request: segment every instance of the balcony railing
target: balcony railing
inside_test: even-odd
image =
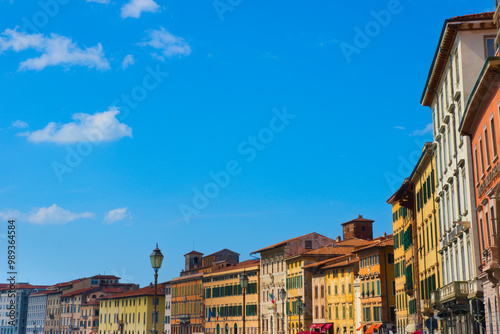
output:
[[[456,281],[442,287],[438,290],[431,293],[431,305],[434,306],[454,300],[467,300],[468,296],[468,283],[463,281]]]
[[[500,267],[498,259],[497,246],[491,246],[490,248],[486,249],[483,253],[484,266],[483,269],[484,272],[490,273],[499,269],[500,269]]]

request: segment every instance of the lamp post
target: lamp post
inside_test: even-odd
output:
[[[243,329],[242,333],[245,334],[245,318],[246,314],[245,299],[246,290],[248,287],[248,278],[244,271],[240,278],[240,283],[242,290],[243,299],[242,314],[243,325]]]
[[[157,285],[158,271],[161,267],[164,256],[163,255],[158,247],[158,244],[156,244],[156,248],[154,249],[152,254],[150,256],[151,263],[152,267],[153,268],[155,273],[154,275],[155,279],[154,288],[154,295],[153,304],[154,308],[153,313],[153,325],[152,334],[157,334],[156,330],[157,314],[156,303],[157,305]]]
[[[282,301],[282,330],[283,334],[285,334],[285,327],[284,318],[285,316],[284,307],[286,296],[287,295],[285,290],[283,287],[280,291],[280,297]]]

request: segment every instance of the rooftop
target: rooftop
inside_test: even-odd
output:
[[[358,215],[358,217],[357,218],[341,224],[342,225],[344,225],[356,222],[369,222],[373,223],[375,221],[373,220],[372,220],[364,218],[363,217],[362,215]]]
[[[316,235],[323,236],[315,232],[313,232],[305,235],[292,238],[278,243],[252,252],[249,254],[252,254],[261,253],[261,252],[282,246],[286,245],[289,242],[297,240],[301,238],[309,236]]]

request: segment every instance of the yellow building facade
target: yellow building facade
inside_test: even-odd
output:
[[[392,216],[394,236],[395,277],[396,299],[396,326],[398,333],[405,333],[408,325],[412,332],[416,331],[416,324],[418,323],[417,308],[417,301],[414,295],[415,283],[414,274],[413,241],[414,229],[412,208],[414,200],[412,185],[409,179],[406,179],[401,186],[396,192],[387,202],[392,205]]]
[[[260,322],[259,301],[260,297],[259,288],[259,284],[260,260],[249,260],[219,270],[215,270],[210,273],[205,273],[203,277],[203,284],[205,300],[204,328],[206,333],[217,334],[241,334],[243,326],[243,310],[245,310],[245,334],[260,334]],[[248,276],[248,287],[245,294],[245,305],[243,305],[243,293],[240,282],[240,278],[243,273]]]
[[[154,296],[154,287],[147,286],[147,287],[134,291],[130,291],[107,297],[103,297],[100,301],[99,322],[99,334],[148,334],[153,328],[153,314],[154,306],[153,302]],[[163,290],[164,284],[159,284],[157,290],[156,307],[158,314],[156,321],[156,329],[161,332],[164,329],[163,320],[165,316],[165,298]]]
[[[429,142],[424,148],[422,155],[411,176],[411,182],[414,188],[416,209],[415,222],[417,233],[416,237],[417,241],[418,275],[420,310],[420,324],[423,324],[426,319],[434,315],[434,311],[431,304],[431,293],[442,286],[441,269],[441,258],[438,252],[440,235],[438,209],[437,197],[435,191],[436,186],[435,171],[435,159],[434,148]],[[435,329],[440,329],[441,324],[438,323],[439,328]]]
[[[326,280],[326,301],[327,307],[326,318],[327,326],[332,323],[331,332],[327,327],[324,333],[339,333],[354,334],[356,329],[355,326],[355,314],[354,291],[353,287],[355,278],[358,274],[359,266],[359,260],[353,253],[334,260],[336,262],[325,266],[323,270]]]

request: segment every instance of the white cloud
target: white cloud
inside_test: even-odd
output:
[[[43,207],[36,209],[32,212],[28,214],[20,212],[16,210],[9,210],[6,212],[0,212],[0,218],[5,219],[15,219],[21,221],[26,221],[30,223],[42,225],[49,224],[65,224],[72,221],[80,219],[89,219],[94,218],[95,214],[90,212],[76,213],[63,209],[55,204],[51,205],[53,206],[47,207]]]
[[[132,217],[127,207],[123,207],[125,208],[118,208],[105,213],[104,222],[107,224],[111,224],[117,221],[124,220],[122,219],[128,218],[132,218]]]
[[[30,126],[27,123],[21,120],[15,120],[17,121],[13,122],[12,126],[20,129],[24,128],[28,128]]]
[[[142,46],[149,46],[161,51],[162,55],[166,57],[180,56],[188,56],[191,52],[191,48],[184,38],[176,36],[167,31],[161,26],[160,30],[151,30],[148,32],[148,36],[145,42],[139,44]],[[152,52],[152,56],[157,59],[164,60],[162,56]]]
[[[0,53],[4,51],[11,50],[18,52],[30,49],[38,51],[41,55],[35,58],[30,58],[20,63],[19,70],[41,70],[48,66],[54,66],[61,65],[67,67],[75,65],[84,66],[91,68],[96,68],[101,70],[110,69],[109,62],[105,57],[101,44],[97,44],[96,46],[84,49],[80,48],[69,38],[55,34],[50,34],[49,38],[41,34],[28,34],[24,32],[18,32],[17,27],[13,30],[7,29],[0,35]]]
[[[110,2],[110,0],[85,0],[88,2],[93,2],[103,4],[109,4]]]
[[[139,18],[142,12],[151,12],[153,13],[159,11],[159,5],[153,0],[130,0],[130,2],[124,5],[121,9],[121,17],[124,19],[128,17]]]
[[[122,68],[125,69],[134,64],[135,62],[134,56],[132,55],[126,55],[122,63]]]
[[[128,137],[132,138],[132,130],[128,125],[121,123],[115,116],[119,114],[119,110],[115,107],[111,107],[108,111],[93,114],[79,113],[73,115],[72,119],[76,121],[63,124],[58,124],[54,122],[50,122],[45,128],[31,132],[27,132],[22,135],[27,136],[27,140],[35,143],[46,142],[61,144],[66,144],[80,142],[100,142],[116,140],[124,137]]]
[[[411,136],[422,136],[428,133],[433,131],[433,127],[432,123],[430,123],[423,129],[418,129],[412,132]]]

